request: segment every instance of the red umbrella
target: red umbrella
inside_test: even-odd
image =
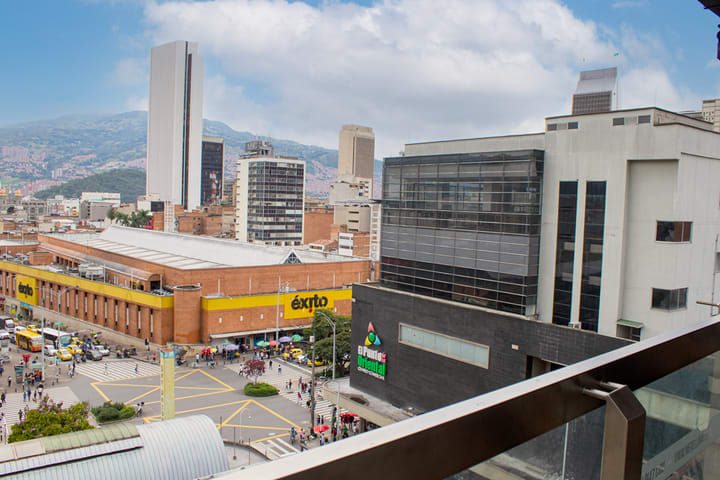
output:
[[[328,425],[322,424],[314,427],[314,431],[317,433],[321,433],[326,431],[330,429],[330,428]]]

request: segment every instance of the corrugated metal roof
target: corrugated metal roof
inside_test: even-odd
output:
[[[348,262],[366,260],[357,258],[325,253],[290,247],[277,247],[175,233],[170,233],[112,225],[100,234],[85,235],[69,234],[48,234],[48,236],[110,252],[129,256],[157,264],[170,266],[185,270],[204,268],[242,267],[272,265],[281,265],[291,251],[304,263]]]
[[[140,436],[138,430],[135,425],[127,423],[119,423],[104,427],[48,437],[41,439],[44,445],[45,452],[50,453],[71,448],[76,448]]]
[[[144,478],[156,480],[189,480],[214,474],[227,470],[229,466],[223,442],[213,421],[204,414],[145,425],[118,424],[78,433],[86,435],[66,434],[42,440],[50,445],[62,447],[89,441],[89,431],[97,443],[80,447],[76,447],[0,463],[0,475],[3,479],[44,480],[72,480],[101,478],[105,480],[119,480]],[[22,448],[22,444],[43,445],[39,439],[28,442],[13,444]],[[122,438],[133,433],[133,428],[139,436]]]

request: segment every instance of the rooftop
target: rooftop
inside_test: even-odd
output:
[[[113,226],[98,234],[49,234],[48,236],[84,246],[131,257],[141,260],[183,270],[235,267],[246,267],[284,264],[292,252],[303,263],[320,263],[360,261],[364,259],[315,252],[295,247],[266,246],[235,241],[127,227]]]

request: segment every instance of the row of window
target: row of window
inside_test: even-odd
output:
[[[457,360],[487,369],[489,366],[489,347],[476,343],[402,323],[399,323],[399,343]]]

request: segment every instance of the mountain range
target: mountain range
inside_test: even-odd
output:
[[[145,169],[147,126],[147,111],[134,111],[125,113],[105,115],[98,114],[75,115],[0,127],[0,177],[2,185],[20,189],[25,193],[33,193],[58,184],[112,170],[130,168]],[[271,138],[276,154],[300,158],[306,161],[306,192],[318,196],[326,196],[329,183],[337,177],[337,150],[299,143],[295,141]],[[237,157],[244,152],[244,143],[260,137],[248,132],[238,132],[220,121],[203,120],[204,134],[225,138],[225,160],[224,171],[226,179],[234,177]],[[381,163],[375,160],[376,177],[381,169]]]

